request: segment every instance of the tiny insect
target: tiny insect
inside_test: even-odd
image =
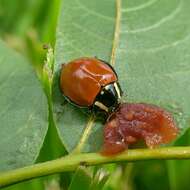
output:
[[[68,101],[79,107],[89,108],[91,110],[95,112],[104,112],[109,113],[114,111],[119,105],[122,94],[120,86],[118,82],[118,77],[115,71],[107,62],[94,58],[83,57],[74,60],[66,64],[62,65],[60,80],[60,87],[63,94]]]

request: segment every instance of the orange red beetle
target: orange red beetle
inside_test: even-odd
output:
[[[113,111],[117,106],[121,97],[122,93],[120,86],[118,82],[118,78],[116,73],[110,65],[104,61],[94,58],[83,57],[83,58],[76,59],[72,61],[67,64],[63,64],[62,67],[60,79],[60,85],[63,95],[72,103],[80,107],[87,107],[93,110],[103,111],[108,113]]]

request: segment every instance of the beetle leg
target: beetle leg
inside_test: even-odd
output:
[[[67,65],[64,63],[62,63],[61,66],[63,68]]]

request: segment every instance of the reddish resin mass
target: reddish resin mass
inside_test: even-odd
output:
[[[110,117],[105,125],[104,132],[104,143],[101,152],[102,154],[107,156],[116,154],[123,151],[127,149],[130,144],[133,144],[140,140],[144,140],[144,141],[149,148],[153,148],[159,146],[157,145],[168,143],[175,139],[179,131],[171,114],[163,109],[156,106],[143,103],[125,103],[121,104],[117,111]]]

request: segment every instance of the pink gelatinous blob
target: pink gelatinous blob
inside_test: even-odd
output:
[[[176,126],[175,122],[171,114],[163,109],[154,105],[147,104],[143,103],[125,103],[121,104],[116,112],[112,114],[105,125],[104,132],[104,143],[101,152],[104,155],[113,155],[123,151],[128,148],[128,145],[136,143],[139,140],[144,140],[146,144],[149,148],[153,148],[159,146],[157,145],[168,143],[175,139],[177,135],[179,130]]]

